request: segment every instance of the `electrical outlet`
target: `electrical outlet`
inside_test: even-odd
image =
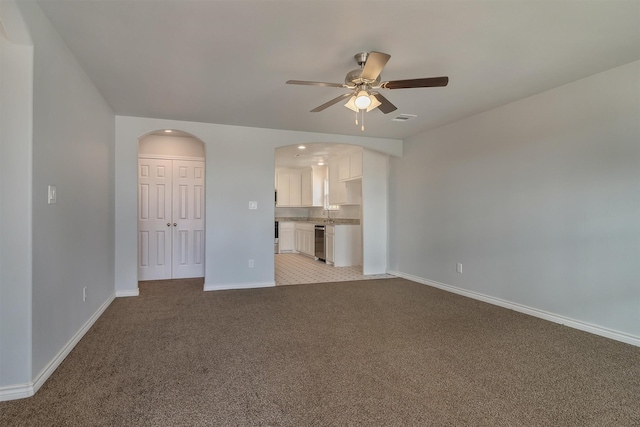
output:
[[[457,273],[463,274],[462,273],[462,263],[457,263],[456,269]]]
[[[254,266],[254,261],[253,259],[249,259],[248,263],[248,267],[251,268],[255,267]]]
[[[249,209],[252,210],[256,210],[257,208],[257,201],[249,201]]]
[[[87,287],[85,287],[87,286],[83,287],[83,302],[86,302],[87,296]]]

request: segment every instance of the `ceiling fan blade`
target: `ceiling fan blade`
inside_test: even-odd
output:
[[[352,93],[345,93],[319,106],[312,110],[310,111],[313,112],[319,112],[343,100],[348,97],[352,96]]]
[[[369,53],[367,58],[363,69],[361,73],[361,79],[375,81],[390,58],[390,55],[379,52],[373,51]]]
[[[341,88],[345,88],[348,87],[344,84],[330,83],[325,82],[305,81],[293,80],[289,80],[285,83],[287,84],[306,85],[313,86],[332,87]]]
[[[398,80],[385,82],[380,85],[380,87],[390,89],[416,88],[425,87],[438,87],[447,86],[449,79],[448,77],[444,76],[440,77],[422,78],[416,79]]]
[[[378,93],[372,93],[372,96],[375,97],[380,104],[378,107],[379,110],[385,114],[387,114],[397,109],[398,108],[394,105],[387,99],[382,95]]]

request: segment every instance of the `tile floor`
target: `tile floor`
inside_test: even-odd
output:
[[[334,267],[300,254],[275,254],[275,278],[276,286],[284,285],[314,283],[335,282],[387,278],[395,277],[387,274],[375,275],[362,275],[360,266],[350,267]]]

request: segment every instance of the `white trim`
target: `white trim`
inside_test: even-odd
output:
[[[581,321],[545,311],[475,292],[463,289],[453,286],[397,271],[390,270],[388,273],[403,278],[471,298],[516,311],[576,329],[622,342],[639,347],[640,347],[640,337]]]
[[[0,387],[0,402],[20,399],[30,397],[34,395],[33,383],[26,383],[28,384],[9,385],[11,386]]]
[[[81,339],[107,308],[115,298],[115,294],[112,294],[85,323],[82,327],[60,351],[56,356],[34,379],[34,394],[38,390],[61,363]]]
[[[116,291],[115,296],[116,298],[125,297],[134,297],[139,296],[139,288],[134,289],[136,290],[122,290]]]
[[[30,383],[25,384],[13,385],[0,388],[0,401],[12,400],[29,397],[33,396],[57,368],[107,308],[115,298],[115,294],[112,294],[98,309],[47,365]]]
[[[198,161],[205,161],[205,157],[194,157],[184,156],[170,155],[148,154],[142,154],[138,155],[138,159],[150,159],[173,160],[177,160]]]
[[[232,290],[241,289],[249,289],[260,288],[275,287],[275,282],[254,282],[250,283],[245,283],[223,284],[204,284],[204,291]]]

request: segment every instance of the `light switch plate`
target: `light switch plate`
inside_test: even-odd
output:
[[[257,208],[257,201],[249,201],[249,209],[252,210],[256,210]]]
[[[48,188],[48,204],[55,204],[57,201],[57,191],[56,186],[49,185]]]

